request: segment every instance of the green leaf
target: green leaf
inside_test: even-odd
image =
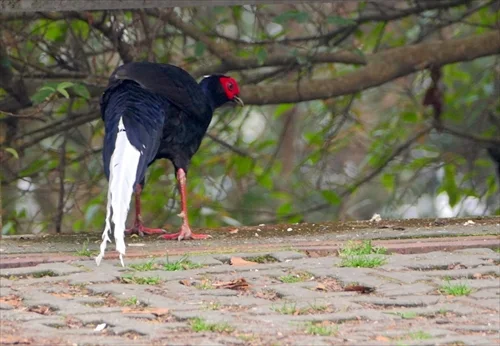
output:
[[[282,13],[274,18],[273,21],[278,24],[283,24],[292,19],[293,17],[293,11],[288,11],[283,13]]]
[[[73,86],[75,84],[71,82],[62,82],[58,84],[56,88],[58,92],[62,94],[65,98],[69,98],[69,95],[66,89]]]
[[[327,19],[327,23],[341,26],[349,26],[357,24],[355,23],[357,22],[351,19],[338,16],[328,16]]]
[[[299,23],[303,23],[307,22],[309,18],[309,14],[306,12],[302,12],[294,10],[290,10],[290,11],[283,12],[283,13],[275,17],[273,21],[278,24],[284,24],[289,21],[291,20],[295,20]]]
[[[260,65],[262,65],[266,59],[268,55],[266,49],[262,47],[258,47],[256,51],[256,57],[259,64]]]
[[[57,90],[62,89],[66,89],[75,85],[74,84],[73,82],[62,82],[57,85]]]
[[[243,12],[243,6],[235,6],[231,7],[231,8],[233,15],[233,17],[238,20],[241,20]]]
[[[265,188],[271,190],[273,187],[273,182],[272,178],[270,174],[265,174],[267,175],[260,176],[258,180],[259,185],[260,185]]]
[[[43,102],[55,92],[57,90],[53,87],[49,86],[43,86],[33,95],[32,95],[31,99],[34,104],[39,104]]]
[[[249,173],[250,173],[251,170],[253,166],[253,161],[251,158],[247,157],[237,157],[236,159],[235,157],[236,172],[238,177],[241,177]]]
[[[309,18],[309,14],[306,12],[298,12],[295,17],[295,20],[299,23],[303,23],[307,22]]]
[[[329,190],[322,190],[321,193],[324,199],[328,202],[333,205],[338,205],[341,203],[341,199],[338,194],[333,191]]]
[[[65,22],[55,21],[51,21],[46,27],[45,34],[44,36],[46,40],[54,42],[63,42],[66,35],[67,29],[68,28]]]
[[[291,103],[287,103],[285,104],[281,104],[276,107],[274,114],[275,117],[278,118],[291,109],[296,105]]]
[[[5,148],[4,150],[9,153],[17,159],[19,159],[19,156],[17,151],[13,148]]]
[[[394,175],[387,173],[383,175],[382,174],[381,180],[383,185],[387,190],[391,191],[394,189],[395,185],[395,179]]]
[[[452,208],[459,202],[460,196],[460,192],[456,183],[456,170],[455,166],[451,164],[447,164],[444,168],[445,172],[442,185],[442,190],[448,194],[449,200],[449,204]]]
[[[40,158],[31,163],[28,167],[22,170],[19,174],[20,177],[25,177],[33,175],[35,173],[37,173],[45,168],[48,163],[49,162],[45,159]]]
[[[69,99],[69,95],[67,91],[64,89],[59,89],[58,87],[58,92],[62,94],[65,98]]]
[[[78,95],[84,98],[85,99],[89,100],[91,97],[90,93],[85,85],[81,84],[74,84],[72,90]]]
[[[197,41],[194,48],[194,52],[196,57],[201,57],[204,53],[206,49],[206,45],[202,42],[201,41]]]
[[[15,224],[13,221],[9,221],[3,225],[1,232],[2,235],[13,234],[17,233],[16,232],[15,228]]]
[[[403,112],[401,116],[402,116],[402,119],[406,122],[412,123],[416,123],[418,120],[418,116],[416,112],[406,111],[408,112]]]
[[[282,204],[276,210],[277,215],[282,217],[291,213],[292,212],[292,208],[293,206],[291,202],[287,202]]]
[[[74,231],[78,232],[83,230],[84,222],[82,219],[78,219],[73,223],[72,227],[73,231]]]
[[[85,40],[88,38],[90,30],[89,25],[87,22],[81,21],[77,20],[79,21],[72,21],[71,24],[72,27],[75,32],[76,33],[80,35],[83,40]]]

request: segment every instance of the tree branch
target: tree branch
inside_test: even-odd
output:
[[[442,65],[475,59],[500,53],[500,32],[494,31],[479,35],[475,35],[464,38],[446,41],[435,41],[387,50],[368,56],[368,64],[355,71],[333,79],[309,80],[302,80],[292,83],[261,85],[243,85],[241,96],[247,105],[259,105],[289,103],[329,98],[359,92],[391,81],[395,79],[427,68],[432,65]],[[15,112],[21,108],[12,103],[12,99],[0,103],[0,109],[5,109],[11,112]],[[104,90],[104,86],[88,85],[91,96],[98,97]],[[34,83],[27,83],[31,88]]]
[[[297,82],[282,84],[273,84],[265,86],[243,86],[241,96],[245,103],[255,105],[289,103],[319,99],[324,99],[357,92],[383,84],[395,79],[427,68],[433,65],[439,66],[463,61],[467,61],[482,57],[500,53],[500,32],[494,31],[485,34],[447,41],[436,41],[392,49],[369,56],[367,65],[351,73],[332,79],[313,80],[309,81],[303,80]]]
[[[320,52],[312,55],[301,53],[296,55],[280,53],[272,54],[262,61],[256,58],[241,58],[235,59],[230,63],[223,63],[211,66],[202,67],[194,71],[193,74],[196,78],[210,73],[223,73],[229,71],[233,71],[250,69],[262,67],[278,66],[282,66],[299,64],[299,60],[304,60],[310,63],[339,63],[361,65],[366,65],[366,60],[362,55],[347,51],[340,51],[338,52]]]
[[[444,132],[448,133],[457,137],[469,140],[478,143],[482,143],[486,145],[495,146],[496,146],[500,147],[500,138],[497,139],[493,138],[486,138],[475,135],[474,134],[460,131],[447,126],[442,125],[440,129]]]

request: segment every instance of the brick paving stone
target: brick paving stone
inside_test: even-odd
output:
[[[130,260],[125,269],[118,265],[118,261],[107,260],[98,268],[92,260],[82,260],[65,263],[46,263],[35,266],[0,270],[0,310],[2,338],[7,335],[32,344],[50,344],[57,340],[60,344],[93,345],[272,345],[389,345],[393,344],[416,345],[456,344],[473,345],[492,345],[500,341],[500,320],[499,313],[500,279],[499,254],[489,249],[475,248],[450,252],[438,251],[421,254],[385,255],[386,263],[377,268],[356,268],[340,267],[341,259],[334,252],[326,256],[308,257],[305,253],[291,250],[244,253],[195,255],[189,258],[190,262],[203,264],[202,268],[173,271],[163,271],[163,263],[179,261],[183,256]],[[458,297],[440,292],[442,285],[464,284],[473,289],[468,296]],[[223,282],[227,284],[242,277],[250,285],[248,290],[216,288],[212,284]],[[229,264],[231,257],[252,258],[264,262],[249,266],[234,266]],[[153,270],[134,270],[130,266],[149,262],[159,263]],[[372,292],[343,291],[347,285],[367,286]],[[195,318],[201,318],[205,324],[201,331],[194,331],[192,325]],[[297,275],[297,282],[281,282],[286,275]],[[106,323],[103,331],[95,331],[95,326]]]

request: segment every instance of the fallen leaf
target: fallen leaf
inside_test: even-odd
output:
[[[378,335],[380,336],[376,336],[375,339],[376,341],[389,342],[390,340],[390,339],[384,336]]]
[[[448,265],[447,269],[450,270],[463,269],[467,269],[467,266],[464,265],[459,263],[455,263],[457,264],[452,264]]]
[[[250,287],[249,286],[248,282],[243,278],[238,279],[227,282],[217,282],[212,284],[213,287],[218,288],[222,288],[240,290],[246,290]]]
[[[231,257],[230,262],[231,265],[236,266],[240,266],[255,265],[259,263],[244,260],[243,258],[239,257]]]
[[[320,253],[316,252],[317,251],[306,250],[306,255],[311,258],[315,258],[322,257]]]
[[[156,308],[148,310],[149,311],[154,315],[158,317],[161,316],[167,315],[169,313],[169,309],[167,308]]]
[[[327,289],[325,285],[321,283],[318,283],[318,284],[315,289],[316,290],[323,291],[327,291]]]
[[[128,308],[122,308],[122,313],[127,314],[152,314],[158,317],[161,316],[167,315],[169,313],[169,309],[167,308],[144,308],[142,309],[132,308],[126,307]]]
[[[28,311],[33,312],[44,315],[47,315],[53,312],[52,307],[44,305],[39,305],[41,306],[34,306],[29,308]]]
[[[126,308],[122,308],[122,313],[127,314],[149,314],[149,312],[144,309],[140,309],[136,308],[124,307]]]
[[[273,301],[279,299],[280,297],[276,291],[272,290],[264,290],[262,291],[257,292],[253,295],[257,298],[260,298],[269,300]]]
[[[185,286],[191,286],[192,284],[190,280],[186,279],[182,280],[180,280],[179,283]]]
[[[10,295],[6,296],[0,297],[0,302],[13,306],[15,308],[17,308],[22,305],[22,298],[21,298],[18,296],[13,295]]]
[[[337,280],[333,278],[328,277],[321,279],[321,280],[318,284],[315,290],[321,291],[332,292],[338,292],[343,290],[342,286]]]
[[[54,296],[62,298],[73,298],[74,296],[72,294],[66,293],[50,293]]]
[[[11,335],[7,335],[7,336],[2,335],[1,337],[0,335],[0,344],[3,345],[9,345],[7,344],[14,345],[18,345],[25,344],[29,345],[33,343],[29,340],[29,339]]]
[[[374,291],[375,290],[374,288],[360,285],[350,285],[345,287],[344,286],[344,291],[353,291],[358,292],[364,294],[370,293]]]
[[[238,233],[239,229],[236,228],[229,231],[230,234],[234,234]]]
[[[67,326],[70,328],[80,328],[84,325],[83,324],[81,321],[70,316],[66,316],[65,321],[66,326]]]

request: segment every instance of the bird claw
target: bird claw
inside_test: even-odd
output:
[[[134,227],[126,230],[124,234],[133,235],[139,235],[140,237],[144,237],[144,235],[164,234],[168,232],[167,231],[159,228],[151,228],[145,227],[142,225],[135,225]]]
[[[166,234],[159,237],[164,239],[171,240],[178,240],[178,241],[191,239],[194,240],[201,240],[211,238],[213,237],[211,235],[203,234],[192,233],[191,228],[190,230],[189,226],[183,225],[180,231],[176,233],[170,234]]]

